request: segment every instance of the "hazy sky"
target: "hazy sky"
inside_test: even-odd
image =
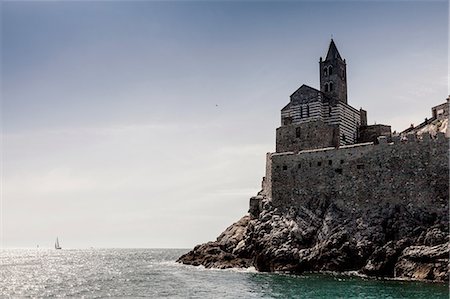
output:
[[[63,247],[188,247],[216,238],[220,232],[247,212],[249,198],[259,191],[265,165],[265,154],[275,148],[275,128],[280,124],[280,110],[289,100],[289,95],[304,83],[318,88],[318,58],[325,55],[332,34],[341,54],[347,61],[349,105],[368,110],[369,123],[391,124],[394,130],[402,130],[431,116],[430,108],[444,101],[448,94],[448,1],[403,1],[253,2],[173,1],[169,2],[131,1],[115,2],[33,2],[1,2],[2,147],[2,243],[4,247],[51,247],[57,235]]]

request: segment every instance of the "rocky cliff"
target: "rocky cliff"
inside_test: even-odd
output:
[[[437,203],[438,209],[430,210],[402,202],[380,204],[376,203],[369,204],[361,210],[332,199],[306,201],[300,205],[284,209],[273,206],[267,198],[261,196],[261,208],[258,214],[252,213],[244,217],[226,229],[215,241],[196,246],[193,250],[180,257],[178,261],[186,264],[217,268],[246,267],[254,266],[258,271],[271,272],[277,271],[293,273],[301,273],[307,271],[356,271],[367,276],[443,281],[448,281],[449,246],[448,225],[448,201]]]

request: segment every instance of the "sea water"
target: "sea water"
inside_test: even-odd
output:
[[[353,276],[308,274],[300,275],[257,273],[254,269],[240,270],[214,270],[184,265],[174,262],[177,258],[189,250],[173,249],[66,249],[59,250],[48,249],[9,249],[0,251],[0,297],[76,297],[97,298],[110,296],[115,297],[185,298],[400,298],[448,298],[449,294],[448,284],[404,281],[370,279]]]

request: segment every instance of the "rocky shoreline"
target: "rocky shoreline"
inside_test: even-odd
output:
[[[321,202],[311,201],[288,209],[274,208],[268,199],[260,195],[261,210],[256,213],[252,211],[230,226],[214,241],[199,245],[177,260],[182,263],[197,266],[202,265],[207,268],[244,268],[253,267],[262,272],[285,272],[295,274],[306,272],[342,272],[355,271],[360,274],[373,277],[435,281],[444,282],[448,281],[449,247],[448,224],[448,202],[440,203],[443,213],[432,213],[410,205],[400,203],[379,205],[369,205],[364,209],[356,209],[331,200]]]

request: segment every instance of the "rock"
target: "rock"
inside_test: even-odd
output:
[[[443,244],[432,246],[411,246],[404,249],[395,266],[394,272],[394,276],[398,277],[425,280],[448,281],[448,276],[449,248],[450,244],[448,242]]]
[[[254,266],[258,271],[300,273],[307,271],[358,271],[369,276],[446,281],[448,277],[448,220],[447,209],[443,209],[441,213],[427,214],[419,207],[410,206],[402,202],[382,205],[369,203],[356,209],[341,201],[319,201],[312,199],[297,206],[284,209],[280,207],[274,208],[268,198],[258,197],[259,215],[245,216],[225,230],[215,241],[196,246],[193,250],[179,258],[179,262],[191,265],[202,265],[209,268],[249,267]]]
[[[246,251],[244,236],[248,226],[250,218],[249,216],[244,216],[237,222],[230,226],[218,237],[216,241],[198,245],[191,251],[180,257],[177,261],[186,264],[196,266],[202,265],[208,268],[218,268],[222,269],[235,267],[244,268],[250,267],[252,264],[247,252]]]

